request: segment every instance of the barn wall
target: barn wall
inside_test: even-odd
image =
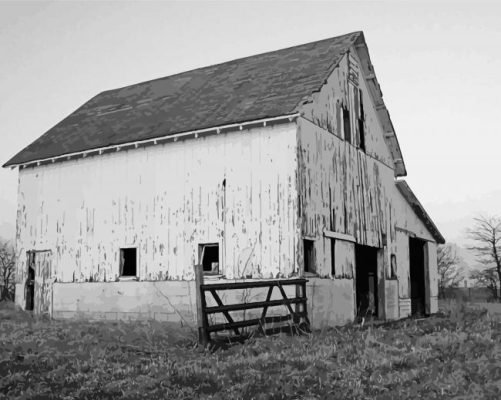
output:
[[[438,279],[437,256],[437,245],[432,236],[429,232],[426,227],[416,215],[408,203],[396,187],[394,195],[397,200],[395,204],[397,215],[401,216],[396,223],[396,231],[397,240],[395,253],[397,262],[398,292],[399,294],[399,313],[400,317],[408,317],[411,313],[410,290],[410,274],[409,241],[409,237],[415,237],[426,241],[427,267],[426,273],[428,305],[427,312],[434,313],[438,312]]]
[[[346,106],[350,111],[350,120],[352,127],[352,142],[358,145],[360,141],[360,135],[357,120],[360,115],[360,102],[355,89],[361,90],[363,95],[362,102],[364,114],[364,121],[366,154],[393,169],[393,160],[390,152],[385,142],[377,112],[370,97],[368,89],[359,66],[359,61],[355,53],[349,53],[343,57],[339,64],[330,75],[322,89],[313,97],[313,101],[303,106],[304,117],[325,130],[344,140],[342,108]]]
[[[57,319],[74,318],[81,318],[99,320],[154,320],[176,322],[189,326],[196,326],[196,308],[195,285],[194,281],[151,281],[147,282],[100,282],[78,283],[54,283],[53,288],[54,296],[53,317]]]
[[[331,277],[331,238],[326,236],[336,232],[347,239],[335,239],[335,279],[352,279],[354,274],[355,256],[354,248],[356,243],[383,249],[382,255],[379,294],[386,318],[393,319],[399,317],[409,298],[408,234],[433,242],[433,237],[395,186],[393,160],[384,139],[384,133],[358,64],[357,55],[347,54],[311,102],[304,105],[303,117],[298,120],[298,182],[301,237],[315,241],[316,273],[321,277]],[[345,128],[343,120],[343,108],[348,109],[350,114],[351,142],[345,140]],[[365,135],[365,143],[361,138],[358,119],[361,115],[360,98],[363,104],[363,123]],[[303,249],[300,241],[298,255],[299,266],[303,264]],[[430,260],[436,259],[436,250],[430,249]],[[433,285],[433,262],[430,262],[431,285]],[[392,254],[396,260],[392,269]]]
[[[220,246],[221,272],[228,278],[243,276],[268,278],[294,275],[297,224],[296,207],[296,125],[291,123],[234,132],[90,157],[21,170],[19,177],[17,232],[17,250],[22,254],[34,249],[52,250],[52,273],[58,282],[117,281],[119,273],[119,247],[138,247],[138,274],[140,280],[164,280],[193,279],[193,264],[198,263],[198,244],[218,242]],[[17,267],[17,282],[22,285],[26,278],[26,258],[20,257]]]
[[[358,243],[374,247],[382,248],[386,243],[393,247],[395,239],[395,209],[392,204],[394,191],[393,170],[334,135],[302,118],[299,122],[299,193],[300,199],[301,231],[303,236],[315,239],[315,250],[318,263],[317,273],[322,276],[330,276],[330,238],[324,236],[326,230],[350,236]],[[336,268],[336,274],[339,278],[352,275],[348,259],[341,268]],[[354,258],[354,251],[349,253]],[[346,246],[354,246],[346,242]]]
[[[298,146],[300,208],[302,234],[322,239],[324,229],[353,236],[358,243],[381,248],[386,239],[383,235],[391,235],[390,243],[395,235],[394,223],[389,223],[394,217],[394,212],[389,201],[394,188],[392,161],[390,153],[385,143],[377,115],[354,57],[347,54],[330,76],[322,89],[316,96],[313,102],[304,106],[304,118],[299,121]],[[359,149],[360,135],[357,122],[360,109],[357,98],[359,88],[363,93],[362,99],[365,118],[365,153]],[[342,107],[350,110],[352,144],[345,141]],[[323,270],[320,274],[324,275],[328,272]]]
[[[410,233],[414,236],[423,240],[430,241],[436,241],[405,199],[396,186],[394,186],[392,196],[395,200],[393,203],[398,219],[395,223],[397,230]]]

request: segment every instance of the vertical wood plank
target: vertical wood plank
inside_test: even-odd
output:
[[[206,303],[205,298],[205,293],[201,290],[201,286],[204,282],[203,270],[203,266],[199,264],[194,265],[195,279],[196,292],[197,314],[197,325],[199,337],[199,344],[205,346],[209,343],[210,337],[207,329],[208,325],[208,321],[205,312]]]

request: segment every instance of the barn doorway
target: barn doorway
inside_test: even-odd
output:
[[[35,280],[35,252],[27,252],[27,263],[28,267],[27,274],[27,278],[25,286],[25,310],[32,311],[34,310]]]
[[[356,311],[358,317],[371,318],[376,318],[378,314],[378,288],[377,273],[377,260],[378,248],[367,246],[357,244],[355,250],[356,272]]]
[[[410,278],[411,300],[411,315],[424,315],[425,313],[426,296],[425,273],[425,241],[414,238],[409,238]]]

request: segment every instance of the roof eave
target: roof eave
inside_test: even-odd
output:
[[[300,114],[296,112],[293,113],[270,117],[254,120],[222,125],[206,128],[154,137],[148,139],[122,143],[95,148],[43,158],[17,162],[15,160],[20,153],[9,160],[1,167],[6,168],[13,168],[17,167],[24,168],[30,166],[38,166],[51,163],[78,158],[84,158],[90,155],[99,155],[112,152],[117,152],[123,149],[129,149],[169,142],[175,142],[193,137],[196,138],[213,134],[227,133],[227,132],[253,128],[257,126],[261,126],[265,127],[277,123],[289,123],[294,121]]]
[[[436,226],[405,180],[399,180],[395,182],[398,189],[402,195],[433,237],[438,244],[445,244],[445,239]]]

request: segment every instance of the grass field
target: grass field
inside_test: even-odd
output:
[[[193,332],[176,328],[159,322],[114,322],[54,321],[39,319],[0,304],[0,398],[106,399],[110,398],[181,399],[205,398],[224,399],[412,399],[420,398],[501,399],[501,323],[484,311],[465,309],[463,305],[450,306],[445,314],[421,320],[406,320],[374,326],[349,326],[317,332],[304,336],[276,336],[251,339],[247,343],[213,351],[197,349]]]

